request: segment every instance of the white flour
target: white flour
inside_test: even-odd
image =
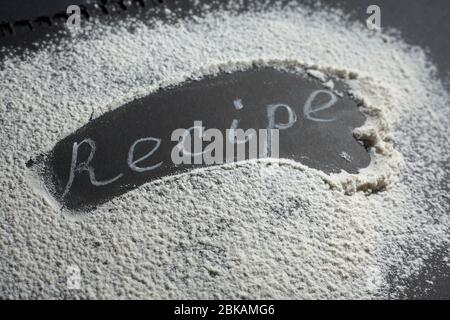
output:
[[[92,24],[83,29],[88,39],[74,38],[31,55],[24,61],[8,58],[0,71],[0,298],[326,298],[384,298],[389,290],[397,297],[404,289],[399,275],[406,279],[419,271],[427,257],[433,250],[449,244],[449,185],[448,110],[449,96],[433,75],[434,69],[421,49],[408,47],[394,36],[375,34],[359,24],[352,24],[339,12],[308,13],[303,7],[293,7],[287,10],[273,8],[269,11],[240,14],[218,12],[172,25],[154,21],[151,26],[130,20],[111,26]],[[331,86],[328,75],[338,75],[350,84],[356,99],[363,104],[368,121],[354,134],[372,145],[372,164],[357,175],[341,174],[330,176],[291,161],[254,161],[204,169],[146,184],[80,216],[60,211],[41,190],[25,165],[29,157],[50,151],[55,143],[88,122],[92,112],[98,116],[135,98],[171,84],[225,70],[245,68],[252,64],[297,67],[308,67]],[[80,267],[82,280],[80,290],[67,290],[66,269],[71,266]],[[388,270],[397,270],[394,276],[397,287],[389,289]]]

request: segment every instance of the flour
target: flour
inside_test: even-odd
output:
[[[23,61],[16,58],[6,58],[0,71],[0,182],[0,297],[5,298],[348,298],[380,298],[402,296],[405,280],[419,272],[430,252],[449,244],[448,166],[450,155],[448,148],[448,94],[434,75],[435,71],[421,48],[410,48],[394,35],[372,33],[361,24],[351,22],[339,11],[310,12],[301,6],[293,6],[288,9],[275,8],[238,14],[231,11],[218,11],[171,24],[155,21],[144,23],[130,19],[109,25],[94,21],[84,27],[81,35],[31,54]],[[42,189],[42,177],[36,177],[25,165],[30,157],[49,152],[58,141],[87,123],[93,113],[95,118],[131,100],[167,86],[217,73],[268,65],[283,68],[306,68],[328,82],[335,76],[349,84],[351,94],[368,118],[365,125],[353,133],[370,148],[372,163],[357,174],[342,173],[329,175],[289,160],[251,161],[198,170],[148,183],[82,215],[65,212]],[[81,290],[67,290],[66,269],[76,265],[81,271]]]
[[[313,77],[325,83],[327,82],[327,78],[325,74],[317,70],[311,69],[307,71],[308,74]]]

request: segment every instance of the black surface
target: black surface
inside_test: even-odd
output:
[[[171,141],[172,132],[176,129],[193,127],[195,121],[201,121],[205,129],[214,128],[220,129],[224,138],[234,119],[239,121],[239,129],[266,129],[269,125],[267,106],[275,104],[284,104],[289,106],[297,116],[297,120],[291,127],[279,131],[279,158],[290,158],[326,172],[338,172],[342,169],[354,173],[369,164],[370,158],[364,147],[352,135],[353,130],[364,123],[365,118],[358,110],[357,105],[346,94],[342,99],[322,86],[320,82],[309,77],[269,68],[263,68],[206,78],[200,81],[195,81],[159,92],[127,104],[94,120],[57,144],[47,158],[47,176],[52,177],[49,188],[64,205],[71,209],[85,209],[90,206],[101,203],[151,180],[206,165],[204,161],[198,165],[174,165],[170,155],[177,141]],[[129,150],[135,141],[144,138],[161,139],[161,144],[153,155],[139,163],[139,167],[148,167],[161,162],[160,167],[144,172],[136,172],[131,170],[127,161]],[[96,148],[92,161],[88,163],[93,169],[97,181],[109,180],[122,174],[118,180],[103,186],[96,186],[92,184],[87,170],[77,173],[69,192],[62,197],[68,182],[73,159],[77,165],[86,162],[93,149],[86,142],[79,150],[78,156],[73,158],[73,147],[88,138],[95,142]],[[304,108],[309,96],[317,90],[326,90],[335,96],[337,102],[327,109],[310,114]],[[135,159],[142,157],[156,147],[156,140],[140,144],[135,153]],[[330,100],[330,95],[322,92],[313,99],[311,105],[313,111]],[[275,112],[275,123],[288,123],[288,116],[285,107],[280,107]],[[239,98],[244,106],[237,110],[232,102]],[[344,151],[350,158],[345,160],[341,155]],[[234,162],[236,158],[229,158],[223,162]],[[248,143],[246,143],[246,158],[248,159]],[[336,80],[336,87],[344,87]],[[205,150],[209,143],[204,143]],[[227,142],[223,142],[224,150]]]
[[[81,5],[89,2],[85,0],[65,0],[51,1],[47,0],[45,1],[15,0],[6,0],[0,1],[0,23],[6,23],[8,22],[13,23],[17,21],[27,20],[32,18],[36,18],[42,16],[52,16],[56,13],[66,11],[66,8],[70,5]]]

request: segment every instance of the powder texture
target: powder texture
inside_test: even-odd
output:
[[[434,69],[421,49],[409,47],[394,35],[374,33],[357,23],[351,23],[340,11],[311,11],[298,5],[239,13],[220,10],[173,23],[154,21],[144,23],[128,19],[112,26],[93,21],[83,28],[82,34],[29,55],[23,60],[7,58],[0,69],[0,298],[381,298],[402,296],[404,281],[418,273],[430,252],[449,245],[449,163],[448,137],[450,125],[448,114],[449,95],[434,75]],[[251,161],[198,170],[148,183],[80,216],[65,212],[43,191],[42,179],[25,167],[29,158],[49,151],[61,139],[87,123],[93,113],[96,117],[133,99],[167,86],[221,72],[243,69],[258,65],[306,69],[332,87],[331,77],[339,77],[345,81],[367,117],[366,124],[355,131],[355,136],[370,146],[372,164],[355,175],[344,173],[329,175],[288,160]],[[81,269],[82,285],[80,290],[67,290],[66,269],[74,264]]]

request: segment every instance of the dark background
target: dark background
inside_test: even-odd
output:
[[[157,15],[159,8],[168,7],[186,14],[186,9],[192,8],[184,0],[132,0],[131,5],[127,6],[122,1],[112,0],[107,1],[69,0],[47,0],[43,1],[23,0],[0,0],[0,50],[0,57],[5,54],[19,54],[25,48],[33,48],[37,46],[33,42],[46,38],[46,34],[55,35],[61,30],[66,19],[64,12],[69,4],[83,4],[83,14],[88,20],[90,16],[102,16],[116,19],[128,14],[135,14],[139,15],[145,12],[154,11]],[[322,3],[332,7],[338,7],[349,13],[353,19],[364,22],[367,18],[366,9],[369,5],[375,4],[381,7],[381,18],[382,28],[394,28],[400,31],[404,40],[410,44],[420,46],[427,50],[433,62],[438,68],[437,75],[450,89],[450,1],[446,0],[344,0],[337,1],[329,0],[322,0]],[[434,299],[450,299],[450,271],[448,266],[443,262],[443,258],[449,254],[446,247],[441,251],[430,254],[427,265],[418,278],[410,279],[406,285],[408,289],[405,298]],[[435,279],[433,286],[426,282],[432,275]],[[313,3],[307,0],[297,0],[303,3]],[[92,7],[94,2],[101,5],[96,8]]]

